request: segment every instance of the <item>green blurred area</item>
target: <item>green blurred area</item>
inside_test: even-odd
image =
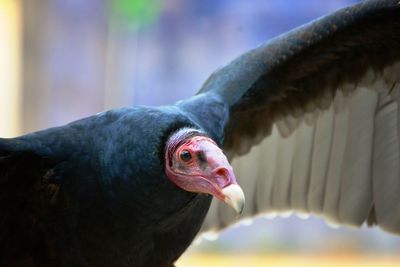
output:
[[[160,14],[162,7],[162,0],[113,0],[111,4],[111,19],[115,26],[119,28],[123,27],[129,29],[133,27],[137,24],[144,25],[150,24],[155,21],[156,21]]]

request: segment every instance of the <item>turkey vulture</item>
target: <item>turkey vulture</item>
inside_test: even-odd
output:
[[[244,54],[211,75],[196,96],[171,106],[155,107],[133,107],[110,110],[69,124],[10,139],[0,139],[0,266],[172,266],[200,231],[223,228],[238,219],[225,209],[228,205],[244,217],[268,211],[283,211],[292,210],[320,215],[336,223],[358,226],[366,222],[393,233],[400,234],[400,108],[400,4],[398,0],[371,0],[343,9],[280,36]],[[228,160],[234,160],[235,176]],[[247,200],[245,208],[243,190]]]

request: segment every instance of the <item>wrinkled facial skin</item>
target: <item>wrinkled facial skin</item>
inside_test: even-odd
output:
[[[208,137],[201,135],[197,135],[181,140],[179,139],[186,137],[179,135],[171,136],[171,140],[167,143],[166,160],[166,173],[169,179],[179,187],[189,192],[204,193],[210,194],[225,202],[232,207],[239,213],[241,213],[244,205],[244,197],[243,192],[237,183],[233,170],[226,157],[222,151],[213,140]]]

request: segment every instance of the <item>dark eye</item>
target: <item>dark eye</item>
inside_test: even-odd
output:
[[[185,150],[181,151],[180,155],[180,159],[185,162],[187,162],[191,160],[192,158],[191,154],[188,150]]]

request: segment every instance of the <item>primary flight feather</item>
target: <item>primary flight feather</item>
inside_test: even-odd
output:
[[[359,226],[366,222],[393,233],[400,234],[400,114],[398,106],[400,99],[400,1],[366,1],[338,11],[278,37],[244,54],[210,76],[197,95],[172,106],[158,107],[135,107],[112,110],[65,125],[10,139],[0,139],[0,266],[172,266],[200,231],[220,229],[238,220],[236,213],[246,217],[265,212],[293,210],[320,215],[336,223]],[[237,213],[228,211],[227,205]]]

